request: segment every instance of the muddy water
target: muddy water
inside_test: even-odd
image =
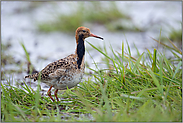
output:
[[[56,32],[45,34],[37,31],[36,23],[42,21],[54,19],[55,12],[65,13],[69,13],[73,11],[77,8],[78,2],[41,2],[37,4],[29,2],[9,2],[5,1],[7,2],[2,2],[1,13],[2,17],[1,22],[1,32],[2,43],[6,44],[9,41],[12,45],[11,49],[6,53],[14,55],[15,60],[21,60],[22,62],[26,62],[25,55],[20,43],[22,41],[30,54],[30,58],[33,64],[38,71],[45,67],[49,63],[75,52],[76,45],[74,35],[71,35],[60,32]],[[135,43],[140,52],[146,51],[147,47],[150,51],[157,46],[157,43],[153,41],[150,37],[158,38],[160,33],[160,29],[162,29],[162,35],[168,36],[168,34],[171,30],[170,26],[176,29],[181,29],[182,14],[181,13],[181,2],[122,2],[118,1],[120,2],[116,2],[117,6],[120,11],[129,15],[132,19],[135,24],[140,27],[146,27],[150,26],[150,29],[146,32],[109,32],[103,25],[89,24],[88,27],[90,28],[91,32],[97,35],[101,36],[106,40],[102,41],[94,38],[89,38],[86,40],[98,47],[99,46],[103,47],[105,42],[109,54],[111,54],[110,47],[109,49],[110,43],[115,51],[121,52],[121,47],[122,41],[124,41],[126,49],[126,40],[127,40],[131,48],[132,55],[136,55],[136,51],[133,45]],[[85,60],[89,65],[90,67],[95,68],[91,59],[90,54],[96,62],[101,62],[102,55],[92,48],[89,44],[85,43],[87,52],[86,53]],[[14,83],[18,82],[23,81],[23,76],[27,74],[23,70],[21,74],[6,74],[7,78],[13,76]],[[43,93],[45,94],[49,87],[43,83],[42,84]],[[31,85],[35,90],[37,83],[32,83]],[[9,65],[1,69],[3,70],[10,69]],[[106,6],[111,3],[106,2],[102,2],[104,6]],[[100,64],[101,69],[105,67],[104,65]],[[25,64],[23,67],[24,68],[28,67]],[[86,69],[86,73],[90,70]],[[2,82],[6,83],[6,79]],[[89,4],[89,1],[84,3]]]

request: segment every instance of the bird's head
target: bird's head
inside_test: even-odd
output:
[[[103,38],[93,34],[90,32],[90,29],[82,26],[77,28],[75,36],[77,42],[79,38],[82,38],[83,42],[85,38],[87,38],[87,37],[95,37],[95,38],[98,38],[103,40]],[[77,43],[78,43],[78,42]]]

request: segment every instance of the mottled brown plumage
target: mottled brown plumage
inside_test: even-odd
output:
[[[91,36],[92,37],[94,37],[102,39],[104,39],[91,33],[89,29],[85,27],[80,27],[78,28],[77,28],[75,36],[77,45],[76,49],[75,54],[72,54],[62,59],[60,59],[47,65],[45,68],[38,73],[32,74],[34,75],[28,75],[24,77],[27,78],[34,79],[34,81],[38,80],[38,77],[44,83],[45,83],[50,86],[50,88],[47,93],[48,93],[48,95],[54,102],[54,100],[51,95],[51,89],[53,86],[56,90],[54,94],[58,102],[59,100],[57,94],[58,90],[62,90],[76,86],[81,80],[83,76],[85,67],[84,60],[85,50],[84,43],[84,39]]]

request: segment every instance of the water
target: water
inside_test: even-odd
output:
[[[75,52],[76,45],[74,35],[70,35],[63,33],[59,32],[55,32],[47,34],[38,32],[36,25],[37,22],[41,22],[47,20],[53,20],[56,12],[69,14],[77,9],[78,2],[29,2],[3,1],[1,5],[1,31],[1,35],[2,43],[6,44],[9,40],[12,46],[8,52],[8,54],[12,54],[16,60],[20,60],[26,62],[25,55],[23,49],[20,44],[20,42],[23,42],[28,51],[31,55],[30,56],[32,63],[38,71],[44,68],[48,64],[56,60],[64,57],[70,54]],[[116,4],[119,10],[129,15],[132,19],[135,24],[140,27],[146,27],[152,25],[150,29],[146,32],[126,32],[122,31],[118,32],[109,32],[105,27],[101,25],[93,24],[88,25],[92,33],[104,37],[104,42],[98,39],[92,38],[87,38],[87,41],[91,43],[97,47],[99,46],[103,47],[105,42],[108,53],[112,55],[112,53],[109,47],[111,44],[115,51],[121,52],[121,46],[123,40],[125,43],[125,48],[127,48],[126,41],[127,40],[131,48],[132,55],[136,55],[136,51],[133,45],[135,43],[140,52],[144,52],[147,48],[151,51],[153,51],[153,47],[157,47],[157,43],[150,38],[151,37],[158,39],[160,33],[160,29],[162,29],[162,35],[168,36],[168,34],[171,30],[171,26],[175,29],[181,29],[182,15],[182,7],[180,1],[173,2],[157,1],[150,2],[144,1],[117,1]],[[101,62],[101,57],[103,57],[100,53],[93,49],[89,44],[85,43],[86,49],[90,54],[96,62]],[[8,78],[13,76],[14,81],[20,80],[23,81],[23,77],[27,74],[24,72],[15,76],[14,74],[6,75]],[[86,52],[85,60],[91,68],[95,68],[95,67],[88,53]],[[42,83],[43,91],[45,95],[49,87]],[[103,6],[107,6],[111,3],[102,0]],[[5,68],[1,70],[7,69],[17,68],[10,66]],[[36,90],[36,84],[33,84],[32,87]],[[40,57],[49,58],[45,60],[40,58]],[[89,2],[85,2],[86,5],[91,3]],[[90,70],[86,69],[86,73]],[[101,65],[100,67],[106,67]],[[152,24],[156,23],[156,25]]]

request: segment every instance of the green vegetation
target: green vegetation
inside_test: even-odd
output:
[[[111,3],[109,7],[107,8],[104,7],[101,3],[102,2],[90,2],[90,5],[86,5],[82,2],[79,3],[79,7],[70,14],[60,14],[58,13],[54,20],[55,21],[50,21],[38,23],[38,28],[39,30],[44,32],[59,31],[70,33],[71,32],[75,32],[75,29],[80,26],[83,25],[84,27],[86,23],[92,23],[104,25],[106,28],[112,31],[119,30],[124,30],[122,29],[128,30],[135,31],[139,30],[137,31],[141,30],[134,26],[126,26],[126,25],[121,23],[120,20],[122,19],[127,21],[131,23],[131,25],[133,25],[130,17],[120,12],[114,2],[109,2]],[[117,26],[116,24],[117,22]]]
[[[100,49],[88,42],[94,49],[95,49],[104,56],[103,62],[109,69],[98,69],[98,64],[94,61],[96,66],[96,70],[89,68],[93,73],[88,73],[88,77],[77,87],[63,91],[59,91],[58,96],[61,101],[59,102],[52,102],[48,96],[41,96],[40,91],[40,81],[37,82],[38,84],[37,90],[35,91],[25,83],[19,87],[13,87],[12,84],[11,78],[5,78],[9,84],[1,84],[2,91],[1,94],[1,121],[6,121],[16,122],[20,121],[25,122],[25,121],[32,122],[55,122],[66,121],[70,122],[77,121],[88,121],[103,122],[105,121],[112,122],[136,121],[134,122],[152,121],[156,122],[160,121],[169,122],[167,121],[182,122],[182,52],[174,45],[171,47],[161,43],[166,49],[171,51],[174,58],[170,59],[156,49],[153,51],[148,50],[140,54],[137,48],[138,57],[131,56],[131,51],[129,45],[126,50],[124,47],[124,43],[122,43],[122,48],[121,52],[116,52],[111,48],[113,55],[109,56],[106,50],[106,47]],[[61,92],[64,94],[59,94]]]
[[[182,46],[182,29],[177,30],[172,28],[170,34],[169,32],[168,37],[170,40],[179,44],[179,46]],[[167,42],[167,37],[161,37],[161,41],[165,42],[166,40]]]
[[[178,30],[174,30],[176,29],[172,30],[173,31],[169,34],[170,40],[180,42],[182,42],[182,29]]]

